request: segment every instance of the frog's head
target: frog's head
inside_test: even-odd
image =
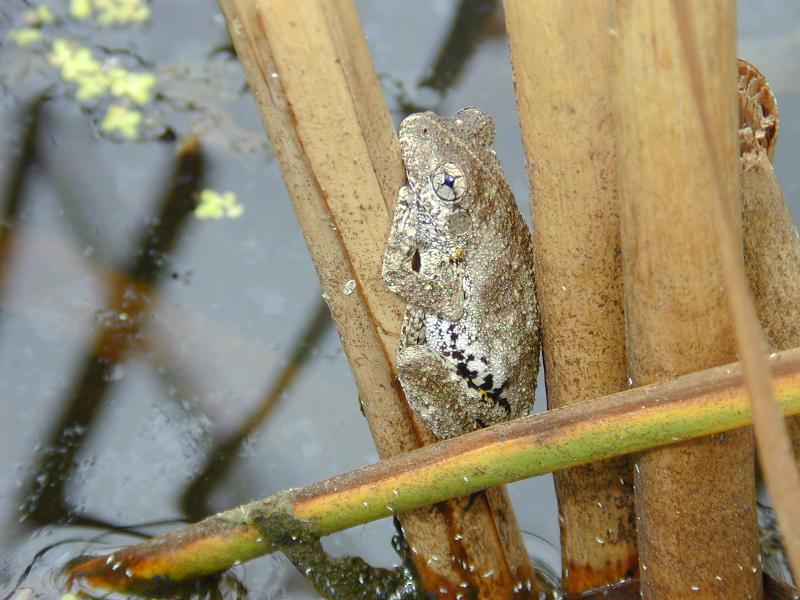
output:
[[[432,112],[419,113],[408,116],[401,124],[399,138],[409,184],[414,193],[423,224],[434,230],[429,233],[440,239],[458,240],[468,233],[481,208],[481,195],[485,188],[484,181],[489,175],[486,166],[495,160],[491,146],[495,133],[495,124],[490,115],[477,109],[464,109],[451,118],[441,117]]]

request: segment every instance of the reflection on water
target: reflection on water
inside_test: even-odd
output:
[[[71,14],[68,0],[6,0],[0,8],[0,394],[4,417],[0,422],[0,521],[0,591],[9,592],[37,553],[43,553],[23,583],[33,597],[56,597],[59,583],[52,578],[56,566],[81,553],[102,551],[175,526],[176,519],[191,519],[287,488],[305,484],[377,460],[347,364],[332,328],[296,221],[214,0],[173,0],[151,4],[148,22],[105,26],[97,13],[82,20]],[[361,2],[358,8],[395,117],[430,106],[448,115],[465,106],[481,106],[496,116],[498,132],[496,147],[519,203],[526,204],[527,188],[501,13],[496,0],[438,0],[434,2]],[[800,76],[796,39],[800,13],[791,0],[764,5],[741,2],[741,19],[764,28],[741,27],[744,53],[769,76],[781,104],[783,124],[776,169],[790,201],[800,190],[800,173],[781,166],[796,163],[800,141]],[[278,554],[234,570],[234,578],[224,580],[224,597],[270,597],[314,598],[313,591]],[[510,486],[522,529],[557,545],[558,529],[551,479],[546,477]],[[357,554],[382,567],[398,562],[389,544],[394,531],[388,520],[327,537],[323,543],[334,555]],[[202,220],[193,212],[203,190],[232,191],[243,211],[240,217]],[[102,126],[111,106],[123,106],[113,132]],[[62,48],[56,65],[51,44],[61,38],[75,42]],[[84,66],[64,74],[67,55]],[[547,552],[547,561],[558,571],[558,551]],[[23,30],[29,44],[21,47],[12,31]],[[132,126],[140,141],[121,141]]]
[[[134,244],[129,264],[109,274],[106,310],[110,317],[98,323],[99,327],[82,357],[76,374],[61,402],[62,411],[46,440],[29,485],[24,488],[23,515],[40,524],[87,519],[84,515],[76,516],[64,497],[64,487],[76,465],[74,460],[118,377],[118,369],[143,338],[164,272],[167,259],[195,205],[194,196],[200,191],[205,171],[202,151],[197,140],[191,137],[178,148],[173,175],[165,186],[165,191],[154,205],[153,216],[146,220],[143,230]]]
[[[254,412],[245,419],[236,430],[219,440],[210,451],[203,467],[185,487],[181,495],[181,504],[184,513],[189,520],[196,521],[213,512],[208,505],[208,498],[227,472],[232,466],[246,441],[270,415],[277,402],[289,389],[291,385],[301,374],[304,366],[328,329],[332,324],[327,305],[320,299],[304,330],[293,347],[286,363]]]

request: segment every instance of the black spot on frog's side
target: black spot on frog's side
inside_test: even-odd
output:
[[[471,369],[470,365],[475,363],[476,356],[471,353],[466,355],[463,349],[459,347],[459,335],[454,325],[450,324],[446,330],[449,335],[449,341],[448,348],[441,353],[445,356],[454,359],[457,374],[464,379],[469,387],[478,391],[481,396],[494,404],[498,404],[503,408],[507,415],[510,414],[510,404],[502,395],[507,383],[505,382],[498,386],[494,386],[494,376],[490,373],[484,376],[481,383],[476,383],[481,377],[479,370]],[[488,366],[488,359],[484,356],[479,356],[477,360],[485,366]],[[479,420],[475,422],[482,428],[486,425]]]
[[[469,387],[478,391],[480,395],[490,400],[494,404],[498,404],[503,408],[507,415],[510,414],[510,405],[507,400],[503,398],[502,393],[507,385],[505,381],[501,386],[494,387],[493,374],[486,375],[482,383],[478,384],[475,382],[479,375],[478,371],[469,369],[468,363],[460,360],[456,364],[456,371],[466,382]],[[475,358],[470,354],[470,362]]]

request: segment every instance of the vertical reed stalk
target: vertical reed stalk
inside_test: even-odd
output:
[[[733,0],[682,4],[680,23],[671,1],[618,0],[613,28],[616,37],[615,100],[620,153],[621,224],[629,369],[639,386],[733,360],[735,353],[735,339],[726,299],[712,204],[722,184],[734,224],[740,217],[738,177],[735,10]],[[642,453],[635,468],[637,525],[641,568],[641,590],[644,598],[760,598],[762,594],[756,530],[753,443],[751,430],[741,430]],[[690,31],[697,64],[688,64],[685,32]],[[694,89],[690,71],[698,65],[703,89]],[[698,102],[707,107],[702,122]],[[705,127],[713,136],[703,136]]]
[[[743,228],[745,266],[761,324],[773,349],[780,350],[800,345],[800,237],[784,199],[771,162],[778,136],[779,122],[777,103],[766,80],[756,68],[744,61],[740,61],[740,75],[739,96],[740,103],[741,189],[743,208],[742,224]],[[797,463],[800,468],[800,418],[792,417],[787,420]]]
[[[357,383],[364,410],[380,456],[385,459],[434,441],[432,435],[409,410],[396,379],[395,354],[404,304],[386,288],[379,272],[396,194],[404,178],[398,143],[352,0],[220,0],[235,46],[268,133]],[[486,598],[525,597],[536,592],[521,584],[533,581],[533,574],[508,498],[502,489],[450,501],[400,517],[423,586],[441,598],[456,598],[460,593]]]
[[[506,0],[505,7],[516,93],[532,195],[537,294],[541,312],[548,406],[554,408],[624,390],[627,380],[617,186],[617,153],[612,105],[613,47],[607,21],[613,2],[588,0],[572,2],[549,1],[536,3]],[[578,594],[636,576],[638,568],[632,491],[633,471],[628,456],[555,473],[561,528],[563,587],[568,594]]]

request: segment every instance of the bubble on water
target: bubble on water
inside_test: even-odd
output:
[[[105,375],[105,379],[110,382],[122,380],[125,376],[126,372],[125,368],[122,364],[117,363],[110,365]]]

